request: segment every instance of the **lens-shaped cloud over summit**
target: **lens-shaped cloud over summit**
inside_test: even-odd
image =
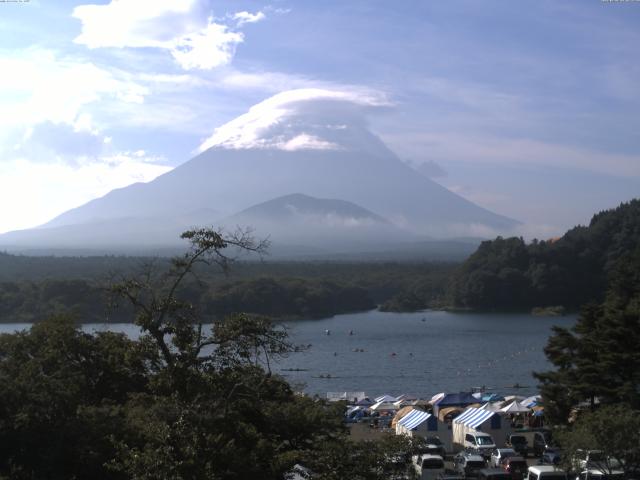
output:
[[[279,93],[250,108],[248,112],[215,129],[214,133],[200,145],[198,151],[202,152],[212,147],[231,149],[272,149],[288,151],[307,150],[365,150],[370,147],[371,135],[367,130],[366,111],[391,106],[385,94],[372,90],[345,89],[335,90],[315,88],[304,88]]]

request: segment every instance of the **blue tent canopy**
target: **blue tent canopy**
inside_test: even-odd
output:
[[[435,403],[439,408],[454,406],[467,406],[479,402],[479,399],[475,397],[469,392],[461,392],[459,393],[455,393],[447,394]]]
[[[491,402],[504,401],[505,399],[504,397],[498,394],[494,393],[486,393],[481,396],[481,400],[483,403],[486,402]]]

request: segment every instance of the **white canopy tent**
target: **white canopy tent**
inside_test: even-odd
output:
[[[394,403],[390,402],[380,401],[369,407],[370,411],[387,411],[398,410],[398,408]]]
[[[388,394],[384,394],[384,395],[377,397],[374,399],[376,403],[385,402],[392,403],[397,401],[403,396],[398,397],[394,397],[394,396]]]
[[[525,406],[517,401],[514,400],[513,402],[506,406],[500,409],[500,412],[512,414],[527,413],[531,411],[531,409]]]

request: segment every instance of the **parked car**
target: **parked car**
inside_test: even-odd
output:
[[[620,470],[613,470],[609,472],[604,472],[598,469],[590,469],[583,471],[577,476],[576,475],[576,480],[624,480],[624,472]]]
[[[547,447],[543,452],[541,459],[541,464],[559,465],[562,456],[560,448],[554,447]]]
[[[492,451],[490,458],[490,463],[491,467],[498,468],[500,464],[505,458],[515,456],[517,455],[514,449],[510,448],[499,448]]]
[[[448,473],[446,471],[443,473],[439,474],[437,480],[465,480],[465,479],[464,475]]]
[[[511,475],[503,470],[498,468],[481,469],[478,473],[478,480],[511,480]]]
[[[611,471],[620,468],[620,462],[614,458],[606,457],[602,451],[598,450],[577,450],[570,463],[573,471],[580,472],[592,469],[600,471]]]
[[[501,464],[502,469],[511,475],[512,480],[522,480],[524,477],[528,469],[527,461],[522,457],[516,456],[506,457]]]
[[[444,459],[440,455],[424,454],[420,454],[412,456],[412,462],[418,479],[423,480],[436,480],[441,473],[442,475],[445,471]]]
[[[461,475],[464,475],[465,477],[476,476],[480,470],[486,467],[486,463],[483,457],[479,454],[467,452],[461,452],[453,457],[453,466],[455,471]]]
[[[545,448],[551,446],[551,432],[547,429],[540,429],[535,429],[519,430],[513,433],[524,436],[526,438],[528,445],[528,453],[532,453],[535,458],[541,456]]]
[[[525,480],[569,480],[566,472],[555,467],[550,465],[540,465],[538,466],[532,466],[528,467],[527,475],[525,476]]]
[[[525,458],[527,457],[529,447],[527,439],[525,435],[519,434],[511,434],[507,440],[506,446],[511,448],[520,455]]]
[[[420,449],[419,453],[427,453],[432,454],[439,455],[444,458],[446,457],[446,450],[444,445],[440,438],[436,436],[426,437],[423,445]]]
[[[471,449],[476,451],[483,456],[485,460],[488,460],[492,452],[496,447],[494,440],[490,435],[482,432],[474,432],[465,434],[464,445],[463,445],[465,449]]]

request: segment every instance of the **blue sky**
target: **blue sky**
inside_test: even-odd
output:
[[[640,54],[640,2],[487,0],[483,1],[278,1],[130,0],[95,3],[34,1],[0,4],[0,202],[4,205],[0,232],[37,225],[66,210],[134,181],[147,181],[189,159],[215,130],[271,96],[299,88],[316,88],[348,94],[363,109],[359,114],[401,159],[422,168],[442,185],[485,207],[525,222],[522,234],[541,237],[558,234],[574,224],[587,222],[591,214],[636,196],[640,191]]]

